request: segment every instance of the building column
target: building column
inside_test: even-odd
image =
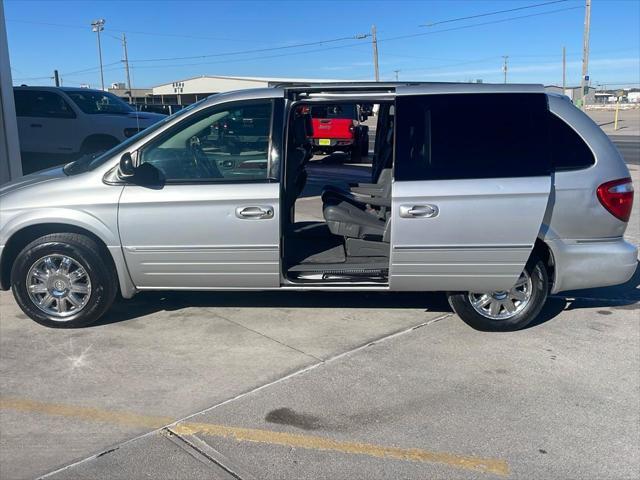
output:
[[[3,6],[3,2],[0,1],[0,185],[22,176],[22,171],[17,124],[14,101],[10,62]]]

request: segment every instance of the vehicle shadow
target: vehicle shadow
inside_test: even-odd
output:
[[[451,309],[444,294],[439,292],[328,292],[258,291],[254,292],[240,291],[191,292],[187,291],[143,292],[130,300],[120,299],[99,321],[88,328],[131,320],[161,311],[172,312],[194,307],[203,308],[229,307],[234,308],[290,308],[313,309],[338,309],[342,308],[390,310],[403,309],[423,309],[430,312],[449,313]],[[551,296],[537,319],[526,328],[533,328],[554,319],[564,311],[589,308],[640,309],[640,267],[637,267],[634,275],[627,283],[617,286],[569,292]]]
[[[216,291],[208,292],[186,291],[141,292],[131,300],[119,299],[101,319],[90,327],[122,322],[162,311],[170,312],[179,311],[186,308],[293,308],[316,309],[338,309],[342,308],[390,310],[401,309],[423,309],[430,312],[452,312],[444,294],[437,292],[306,292],[280,291]]]
[[[590,308],[603,308],[640,310],[640,261],[638,261],[634,275],[630,280],[623,284],[614,286],[563,292],[550,297],[538,318],[526,328],[531,328],[544,323],[556,317],[563,311]]]

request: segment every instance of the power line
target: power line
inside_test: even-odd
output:
[[[359,43],[351,45],[343,45],[331,47],[293,52],[270,55],[264,55],[260,56],[220,60],[204,62],[200,62],[181,64],[169,64],[140,66],[135,67],[139,69],[148,69],[172,67],[195,66],[201,65],[224,64],[249,61],[275,58],[309,54],[314,53],[343,48],[364,47],[369,47],[369,43]]]
[[[337,38],[297,44],[275,47],[228,52],[181,57],[172,57],[164,58],[146,59],[130,60],[133,63],[164,61],[180,60],[199,59],[226,56],[239,55],[253,53],[257,53],[303,47],[350,40],[359,40],[367,38],[371,36],[371,34],[368,33],[364,34],[358,34],[351,36]]]
[[[78,74],[94,72],[99,70],[99,66],[92,67],[83,69],[70,72],[61,72],[60,75],[66,77],[70,76],[74,76]],[[35,80],[48,79],[52,78],[50,75],[49,76],[29,77],[18,77],[14,80]],[[102,65],[105,67],[115,65],[121,63],[121,61],[117,61]],[[111,71],[116,69],[105,69],[105,71]]]
[[[172,37],[176,37],[208,40],[229,41],[237,42],[238,41],[254,43],[254,42],[246,40],[234,38],[203,36],[190,35],[152,32],[138,31],[132,31],[120,26],[115,25],[115,26],[110,27],[116,30],[126,30],[128,34],[133,34],[155,36]],[[16,19],[7,19],[7,23],[18,23],[49,26],[64,28],[83,29],[87,28],[85,26],[77,24],[64,24],[40,21],[36,21]],[[113,37],[119,40],[119,38]]]
[[[487,57],[481,59],[459,62],[442,65],[430,66],[426,66],[406,69],[402,69],[403,72],[414,71],[427,70],[435,70],[471,64],[483,63],[503,57],[496,55],[495,56]]]
[[[100,69],[99,65],[94,67],[91,67],[71,72],[64,72],[60,74],[63,75],[67,76],[76,74],[81,73],[96,71]],[[108,63],[103,65],[103,67],[111,66],[114,65],[119,64],[121,63],[120,59],[119,61]]]
[[[354,43],[352,44],[335,46],[273,55],[224,60],[211,62],[201,62],[153,66],[136,66],[143,69],[194,66],[248,61],[298,55],[303,55],[337,49],[367,46],[367,43]],[[513,17],[491,21],[478,23],[445,29],[378,39],[378,43],[398,40],[454,31],[527,18],[583,8],[582,6],[578,6]],[[156,59],[130,60],[130,63],[187,59],[206,58],[249,53],[253,52],[258,53],[273,50],[296,48],[307,45],[316,45],[341,41],[359,39],[360,35],[313,42],[307,43],[262,49],[241,51],[188,57],[177,57],[162,59]],[[96,70],[100,67],[92,67],[87,69],[61,74],[67,76]],[[21,80],[28,80],[47,79],[51,76],[41,77],[30,77]],[[121,61],[117,61],[103,66],[115,65]],[[362,34],[361,38],[367,38],[371,34]],[[28,22],[24,23],[44,23],[42,22]],[[476,63],[475,60],[468,63]],[[54,25],[61,26],[59,23]]]
[[[379,38],[378,43],[388,41],[392,41],[423,36],[435,34],[466,29],[481,26],[502,23],[520,19],[551,14],[583,8],[582,6],[577,6],[575,7],[570,7],[532,14],[512,17],[491,21],[472,24],[458,27],[454,27],[446,29],[398,36],[380,39]]]
[[[563,3],[569,0],[554,0],[547,2],[525,6],[503,10],[490,12],[468,16],[455,18],[419,25],[423,27],[431,27],[437,25],[454,22],[476,18],[484,17],[489,16],[516,11],[539,7],[552,4]]]
[[[446,29],[392,37],[377,39],[377,43],[392,41],[454,31],[522,19],[532,17],[557,13],[569,10],[581,9],[581,6],[577,6],[532,14],[513,17],[497,20],[450,28]],[[159,59],[130,60],[130,63],[134,63],[191,59],[197,59],[248,53],[252,52],[257,53],[274,50],[279,50],[287,48],[295,48],[306,45],[315,45],[346,40],[347,39],[352,40],[357,37],[342,37],[344,38],[325,41],[310,42],[306,44],[302,44],[264,49],[251,50],[202,55],[186,57],[174,57]],[[244,61],[257,60],[265,58],[273,58],[285,56],[313,53],[335,49],[350,48],[361,46],[365,44],[355,43],[357,44],[342,45],[298,52],[277,55],[256,57],[232,60],[225,60],[221,62],[207,62],[171,65],[163,65],[166,67],[194,66],[199,65],[217,63],[223,63],[235,61]],[[371,34],[362,34],[362,38],[367,38]],[[136,67],[139,68],[152,68],[150,67]]]

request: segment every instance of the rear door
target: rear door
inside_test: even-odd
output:
[[[76,115],[69,104],[56,92],[27,89],[15,89],[14,94],[21,147],[21,151],[42,153],[61,154],[73,152],[75,143],[74,138],[74,126],[77,122]]]
[[[507,289],[515,283],[531,253],[545,214],[551,191],[550,162],[547,145],[547,96],[543,93],[419,94],[410,88],[399,88],[396,106],[396,152],[392,204],[392,241],[390,287],[395,290],[497,291]]]

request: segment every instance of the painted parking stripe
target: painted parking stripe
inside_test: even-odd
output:
[[[428,463],[442,464],[450,467],[504,476],[510,474],[507,462],[501,459],[487,458],[444,452],[437,452],[414,448],[409,449],[371,444],[367,443],[335,440],[328,438],[268,430],[229,426],[207,423],[185,422],[173,423],[174,419],[167,417],[140,415],[134,413],[112,411],[89,407],[47,403],[18,398],[0,397],[0,409],[5,410],[60,416],[81,420],[155,429],[170,426],[171,430],[180,435],[200,435],[230,439],[240,442],[251,442],[321,451],[368,456],[378,458]]]

